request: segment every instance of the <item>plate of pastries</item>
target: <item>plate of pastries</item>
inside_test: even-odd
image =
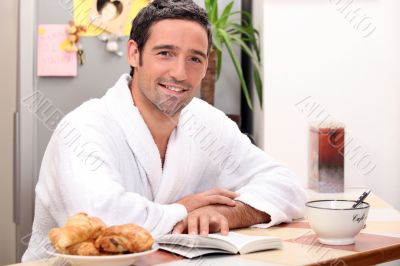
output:
[[[49,231],[48,236],[51,243],[56,251],[56,253],[48,253],[73,265],[80,266],[90,265],[103,266],[119,266],[130,265],[141,257],[154,252],[158,249],[150,232],[143,228],[135,224],[130,224],[116,225],[108,227],[100,218],[88,216],[86,213],[81,212],[69,218],[63,227],[57,228],[53,228]]]

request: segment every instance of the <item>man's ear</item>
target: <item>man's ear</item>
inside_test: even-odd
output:
[[[205,62],[205,66],[203,75],[202,80],[204,78],[207,72],[209,60],[209,58],[207,58]]]
[[[129,64],[133,67],[138,67],[139,65],[139,52],[137,43],[133,40],[129,40],[128,42],[127,49],[128,60]]]

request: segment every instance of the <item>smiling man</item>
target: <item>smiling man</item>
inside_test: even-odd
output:
[[[128,60],[131,67],[131,74],[122,75],[116,84],[101,98],[88,101],[70,113],[60,122],[49,143],[43,159],[36,191],[35,212],[33,231],[28,250],[24,255],[23,261],[44,258],[49,244],[47,233],[51,228],[62,226],[69,216],[81,211],[102,218],[108,225],[130,223],[136,223],[150,230],[154,236],[171,232],[175,233],[206,234],[210,232],[228,233],[229,229],[251,226],[267,227],[301,217],[305,196],[294,175],[285,167],[275,161],[255,146],[251,142],[225,114],[204,102],[194,97],[206,72],[212,40],[210,26],[205,11],[189,0],[155,0],[140,12],[133,22],[128,48]]]

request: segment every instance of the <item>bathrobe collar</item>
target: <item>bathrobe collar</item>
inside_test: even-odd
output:
[[[114,86],[108,91],[104,97],[108,108],[114,119],[116,119],[124,133],[128,144],[136,159],[144,169],[153,192],[155,202],[167,203],[175,200],[175,196],[183,189],[184,179],[187,175],[190,157],[191,141],[184,137],[178,137],[180,129],[180,122],[173,131],[169,139],[163,169],[158,149],[149,129],[146,124],[138,109],[134,104],[131,94],[129,86],[131,78],[128,74],[123,74]],[[168,184],[182,184],[182,186],[171,186]],[[177,179],[183,179],[179,183],[174,181]]]

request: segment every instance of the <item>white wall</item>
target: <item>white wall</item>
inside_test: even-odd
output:
[[[16,109],[16,85],[17,41],[17,23],[18,1],[12,0],[4,0],[0,2],[0,16],[1,20],[0,27],[0,34],[2,42],[0,52],[0,125],[1,130],[0,147],[0,234],[2,238],[0,242],[0,265],[9,264],[15,262],[15,226],[13,223],[12,210],[13,204],[12,194],[13,188],[13,114]]]
[[[378,195],[400,210],[400,107],[400,17],[398,13],[400,9],[400,0],[266,0],[263,7],[264,21],[263,34],[265,98],[264,103],[264,121],[265,125],[264,142],[264,149],[277,159],[286,163],[302,177],[303,184],[306,185],[307,176],[308,122],[314,119],[323,119],[327,115],[346,124],[346,141],[351,141],[346,147],[354,157],[346,155],[345,177],[347,186],[362,186],[369,187]],[[313,105],[317,108],[315,112],[310,112]],[[373,164],[377,164],[375,168],[371,171]],[[322,114],[317,118],[317,112]],[[371,164],[367,165],[369,159]]]
[[[263,110],[260,105],[255,88],[255,86],[252,86],[253,111],[253,135],[256,143],[259,148],[264,149],[264,131],[265,133],[264,124],[264,114]],[[264,35],[264,15],[263,10],[264,0],[253,0],[252,3],[253,25],[259,32],[260,36],[259,35],[260,45],[260,52],[263,63],[265,61],[264,54],[264,42],[265,44]],[[260,70],[262,74],[263,70],[263,65],[261,65]],[[264,92],[265,90],[265,77],[264,79]],[[263,106],[265,106],[265,100],[263,100]]]

